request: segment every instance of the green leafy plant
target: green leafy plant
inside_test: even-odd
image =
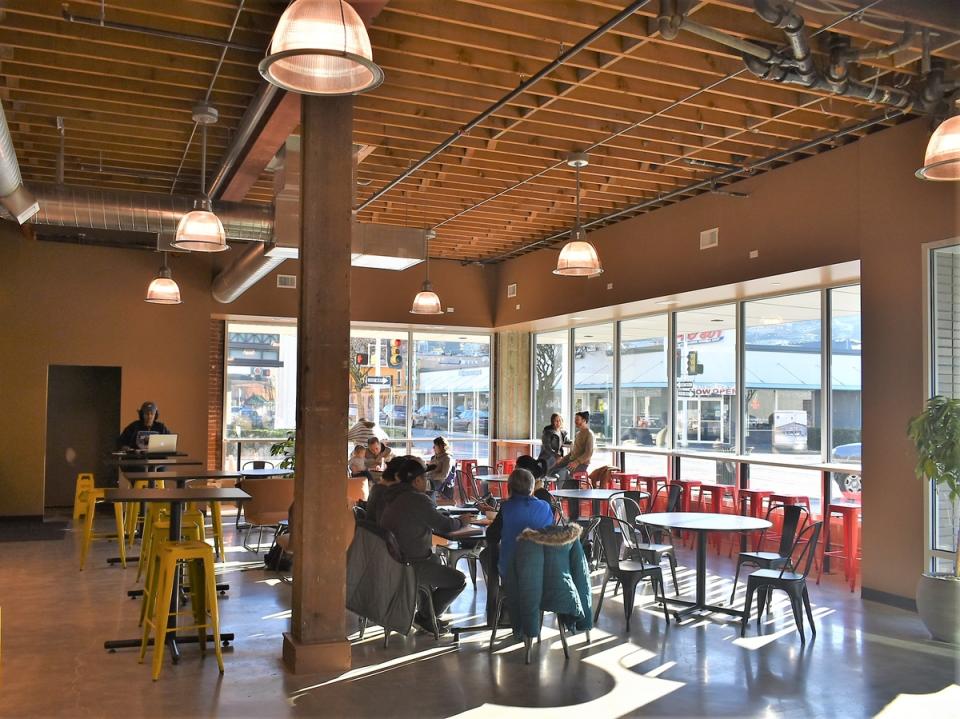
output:
[[[915,472],[918,478],[931,480],[938,486],[947,487],[950,501],[955,504],[960,498],[960,400],[937,395],[928,400],[922,413],[909,421],[908,434],[916,447],[917,457]],[[956,563],[956,573],[960,578],[960,557]],[[960,544],[960,533],[956,541]]]
[[[282,459],[279,464],[279,468],[286,469],[295,469],[295,431],[290,431],[285,439],[272,445],[270,449],[270,454],[275,457],[280,456]]]

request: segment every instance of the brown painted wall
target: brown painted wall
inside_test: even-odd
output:
[[[751,194],[745,199],[706,194],[589,234],[598,249],[605,272],[595,279],[560,277],[552,274],[559,249],[535,252],[502,264],[496,286],[495,322],[496,326],[725,284],[856,259],[858,255],[858,183],[857,149],[855,144],[736,184],[733,189]],[[699,251],[699,232],[719,226],[719,248]],[[506,299],[506,285],[517,282],[518,297]],[[758,259],[748,259],[750,250],[760,250]]]
[[[351,320],[357,321],[452,325],[489,328],[494,324],[488,299],[490,290],[489,286],[496,277],[496,269],[477,266],[463,266],[459,262],[443,261],[431,261],[431,281],[445,308],[452,307],[456,310],[441,317],[417,316],[409,313],[410,306],[424,279],[424,268],[419,266],[400,272],[358,268],[353,270],[351,281]],[[299,261],[286,260],[276,271],[256,284],[234,302],[227,305],[214,304],[214,312],[236,314],[291,317],[296,315],[298,293],[293,290],[276,288],[276,274],[300,274]]]
[[[122,416],[124,424],[136,418],[135,410],[145,398],[157,401],[165,421],[180,434],[181,448],[195,457],[206,457],[208,422],[208,376],[211,313],[295,317],[297,292],[277,288],[274,277],[267,278],[229,306],[213,302],[209,289],[215,262],[229,261],[229,253],[214,259],[199,256],[175,257],[170,261],[185,302],[178,306],[155,306],[142,302],[146,287],[160,265],[156,256],[145,252],[27,241],[12,224],[0,221],[0,346],[0,460],[0,515],[42,514],[47,368],[49,364],[105,365],[122,367]],[[457,312],[436,318],[416,318],[407,311],[423,277],[422,267],[401,273],[355,269],[352,284],[353,319],[376,322],[436,324],[439,319],[445,324],[488,327],[492,324],[487,283],[493,273],[478,267],[465,267],[457,263],[431,263],[436,287],[445,305],[452,305]],[[288,260],[277,271],[298,274],[298,263]]]

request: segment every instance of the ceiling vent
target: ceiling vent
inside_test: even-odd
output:
[[[703,250],[717,247],[719,243],[719,228],[711,228],[700,233],[700,250]]]

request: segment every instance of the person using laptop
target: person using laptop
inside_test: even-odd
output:
[[[118,448],[128,450],[145,449],[145,434],[140,433],[167,434],[173,434],[171,430],[160,420],[157,406],[152,400],[143,403],[138,411],[138,420],[130,423],[123,431],[119,437],[117,443]],[[144,438],[143,442],[138,443],[138,438]]]

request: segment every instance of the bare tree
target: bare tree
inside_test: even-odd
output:
[[[557,386],[562,376],[562,362],[563,346],[556,344],[536,344],[535,349],[536,395],[536,409],[535,418],[548,418],[553,412],[560,411],[559,400],[557,393]]]

